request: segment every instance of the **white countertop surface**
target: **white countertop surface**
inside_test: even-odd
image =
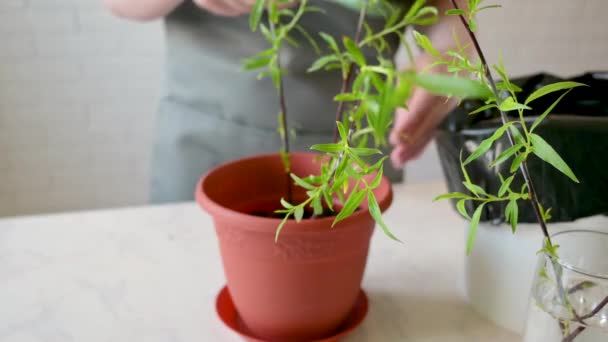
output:
[[[0,220],[0,342],[98,342],[116,342],[239,341],[215,316],[214,299],[225,282],[211,218],[193,203],[7,219]],[[398,244],[388,239],[378,230],[374,235],[363,285],[370,299],[370,311],[363,325],[345,341],[350,342],[437,341],[519,341],[518,337],[499,328],[473,313],[463,297],[464,249],[464,223],[446,202],[432,203],[432,198],[445,190],[442,183],[421,185],[396,185],[394,203],[385,216],[386,222],[405,244]]]

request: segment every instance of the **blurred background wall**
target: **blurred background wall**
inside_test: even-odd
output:
[[[161,88],[163,57],[162,23],[131,23],[114,18],[101,7],[99,0],[0,0],[0,216],[144,204],[148,194],[149,162],[156,104]],[[608,0],[571,1],[567,0],[510,0],[488,2],[502,4],[504,9],[487,11],[479,18],[481,43],[491,61],[496,61],[501,50],[507,68],[515,76],[544,71],[566,76],[589,70],[608,70],[608,30],[604,17],[608,10]],[[442,177],[434,147],[432,145],[419,160],[407,165],[407,182],[439,181]]]

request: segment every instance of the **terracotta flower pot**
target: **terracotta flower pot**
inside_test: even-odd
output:
[[[285,197],[286,179],[283,165],[278,155],[261,155],[232,162],[219,166],[203,176],[195,192],[197,201],[213,218],[218,239],[228,288],[244,325],[255,336],[271,341],[311,341],[331,335],[347,317],[358,296],[367,258],[369,243],[375,225],[365,206],[331,229],[332,218],[308,219],[298,223],[292,220],[286,224],[280,235],[278,243],[274,241],[275,231],[281,219],[256,216],[248,214],[259,210],[278,209],[276,205],[281,197]],[[291,159],[293,172],[301,177],[318,173],[320,166],[313,153],[293,153]],[[386,210],[392,201],[392,191],[389,181],[384,178],[375,193],[382,211]],[[295,196],[305,195],[298,189]]]

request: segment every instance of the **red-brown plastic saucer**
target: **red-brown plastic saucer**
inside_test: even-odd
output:
[[[270,342],[257,338],[249,333],[242,324],[227,287],[223,286],[216,299],[216,310],[218,315],[224,324],[230,329],[242,337],[244,341],[251,342]],[[336,342],[350,334],[362,323],[366,316],[368,311],[368,300],[367,296],[363,290],[360,291],[353,309],[345,321],[334,335],[323,339],[309,342]]]

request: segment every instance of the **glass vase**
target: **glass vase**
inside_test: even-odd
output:
[[[559,245],[557,252],[558,257],[554,257],[546,252],[539,253],[539,259],[532,288],[524,337],[524,342],[608,342],[608,232],[580,230],[562,232],[552,236],[553,245]]]

